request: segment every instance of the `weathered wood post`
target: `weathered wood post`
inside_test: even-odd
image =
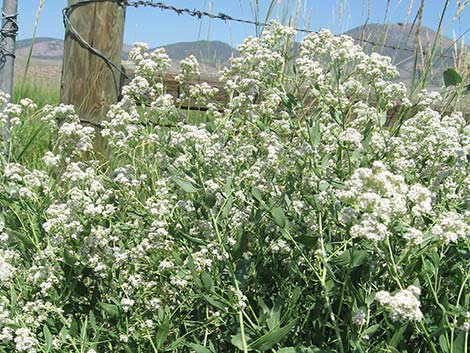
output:
[[[0,31],[0,89],[10,95],[10,99],[13,93],[13,78],[15,54],[15,45],[18,28],[16,20],[17,20],[17,16],[18,0],[3,0],[2,21]],[[10,123],[8,119],[4,128],[0,127],[0,133],[3,140],[3,145],[2,152],[8,154],[10,134]]]
[[[68,0],[68,8],[64,12],[64,19],[66,27],[61,86],[61,103],[74,105],[77,112],[83,122],[88,122],[95,127],[106,118],[106,114],[109,106],[117,102],[120,91],[121,73],[119,69],[121,65],[126,6],[123,0]],[[99,157],[106,156],[105,144],[97,127],[96,132],[95,151]]]
[[[13,77],[15,53],[15,45],[18,28],[16,21],[18,4],[17,0],[3,0],[3,12],[0,36],[0,90],[1,90],[11,95],[13,91]]]

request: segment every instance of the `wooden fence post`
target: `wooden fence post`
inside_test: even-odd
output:
[[[18,4],[16,0],[3,0],[3,16],[1,25],[0,42],[0,89],[12,96],[13,90],[13,77],[15,53],[15,42],[18,28],[16,22]]]
[[[2,21],[0,29],[0,90],[1,90],[10,95],[11,100],[13,93],[13,81],[15,52],[15,44],[18,27],[16,22],[17,18],[17,12],[18,4],[17,0],[3,0],[3,6],[1,15]],[[10,120],[7,118],[6,126],[0,128],[0,140],[3,140],[3,146],[0,152],[7,155],[9,150],[10,130]]]
[[[74,105],[77,112],[83,122],[88,122],[95,127],[106,118],[106,114],[110,105],[118,101],[121,85],[121,72],[91,49],[87,45],[95,49],[115,65],[121,67],[126,5],[120,0],[103,0],[87,1],[83,4],[76,6],[82,1],[78,0],[68,0],[69,11],[64,12],[67,16],[61,84],[61,103]],[[100,135],[100,130],[96,129],[95,151],[99,157],[106,157],[106,150],[104,142]]]

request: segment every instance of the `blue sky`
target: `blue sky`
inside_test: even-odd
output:
[[[128,8],[126,16],[126,25],[125,42],[131,44],[136,41],[148,42],[152,47],[176,42],[206,39],[224,41],[236,47],[246,36],[255,34],[254,26],[216,20],[199,19],[166,11],[149,8]],[[409,12],[409,23],[415,16],[421,0],[391,0],[387,14],[387,0],[302,0],[299,26],[315,30],[322,28],[328,28],[335,32],[339,33],[362,24],[369,18],[369,23],[378,22],[405,22]],[[252,6],[256,0],[166,0],[166,4],[194,9],[225,13],[235,17],[253,19]],[[57,38],[64,38],[61,10],[67,4],[67,0],[44,0],[44,5],[39,21],[37,36],[45,36]],[[470,27],[470,4],[463,11],[459,19],[455,19],[458,0],[451,0],[448,12],[444,22],[444,33],[451,37],[454,35],[458,36]],[[40,0],[19,0],[19,9],[20,39],[31,37],[37,10]],[[425,0],[423,19],[424,25],[436,30],[445,0]],[[274,0],[281,5],[277,5],[272,16],[279,19],[286,19],[286,13],[295,14],[297,0]],[[260,12],[264,18],[270,0],[258,0]],[[467,37],[470,39],[470,31]]]

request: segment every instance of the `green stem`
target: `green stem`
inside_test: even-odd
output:
[[[318,229],[319,231],[322,256],[323,268],[323,273],[321,279],[321,283],[330,318],[330,319],[334,325],[335,334],[339,344],[340,352],[344,353],[344,348],[340,330],[334,313],[332,307],[328,294],[326,284],[327,262],[326,251],[324,243],[323,235],[322,220],[322,216],[319,212],[318,219]]]
[[[238,311],[239,323],[243,349],[243,353],[248,353],[248,347],[246,339],[244,320],[243,313],[243,309],[240,308]],[[210,214],[212,223],[219,243],[225,253],[226,251],[220,231],[218,225],[217,220],[212,210],[210,210]],[[240,292],[239,285],[238,281],[234,272],[233,265],[228,266],[237,294]],[[241,300],[241,298],[238,299]]]

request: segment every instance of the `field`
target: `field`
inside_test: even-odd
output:
[[[99,129],[82,125],[73,107],[59,104],[59,79],[45,63],[31,66],[26,82],[16,86],[12,103],[0,92],[0,127],[11,124],[10,137],[3,140],[0,169],[0,352],[54,353],[147,352],[396,353],[468,353],[470,325],[470,126],[466,115],[457,111],[468,90],[464,76],[453,69],[445,71],[443,93],[423,89],[407,90],[390,58],[376,53],[369,54],[348,36],[337,37],[327,30],[308,34],[297,44],[294,30],[275,21],[260,37],[247,38],[220,77],[229,98],[224,103],[212,101],[217,89],[193,80],[201,74],[198,61],[193,55],[179,63],[180,97],[172,97],[163,83],[164,73],[174,67],[165,51],[136,44],[128,55],[135,66],[135,77],[122,90],[122,99],[110,108],[107,119]],[[97,135],[106,140],[107,152],[97,150]],[[181,109],[189,103],[208,110]],[[18,61],[19,74],[26,63]]]

